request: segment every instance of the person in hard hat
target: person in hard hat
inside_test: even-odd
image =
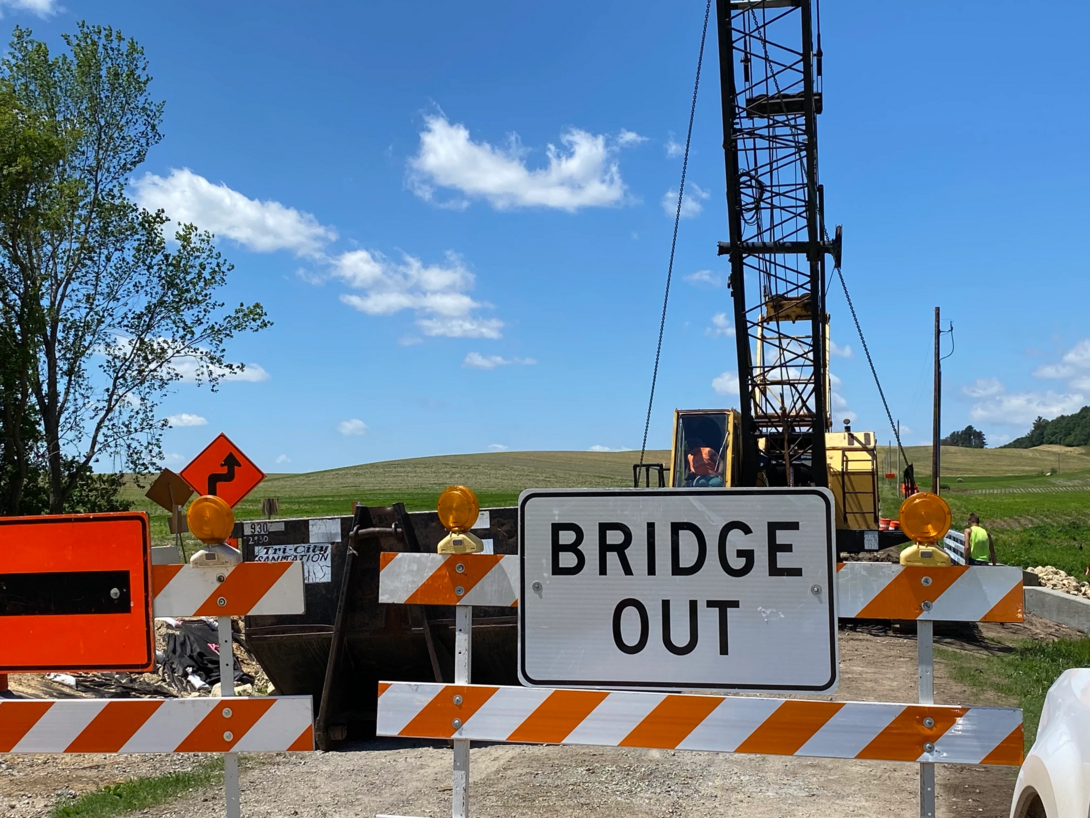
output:
[[[981,525],[977,513],[970,513],[968,517],[969,527],[965,529],[963,533],[967,552],[967,560],[969,565],[986,565],[990,562],[991,566],[997,564],[995,548],[989,533]]]
[[[720,459],[718,453],[715,449],[705,445],[701,439],[695,438],[690,441],[690,446],[686,458],[686,463],[691,485],[699,487],[723,487],[723,478],[719,475]]]

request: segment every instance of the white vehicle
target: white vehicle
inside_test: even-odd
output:
[[[1066,670],[1049,689],[1043,708],[1037,737],[1022,766],[1017,780],[1011,811],[1011,818],[1086,818],[1090,813],[1090,668]]]

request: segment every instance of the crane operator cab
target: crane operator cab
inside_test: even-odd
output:
[[[671,461],[671,487],[720,487],[737,485],[737,459],[732,447],[739,414],[734,410],[675,410],[674,436]]]
[[[855,432],[846,421],[844,431],[826,433],[826,483],[835,497],[838,548],[844,551],[874,550],[879,547],[879,505],[877,440],[873,432]],[[740,486],[740,413],[734,409],[675,410],[669,485],[674,488],[712,488]],[[768,441],[762,438],[758,442],[758,486],[788,486],[784,467],[765,454]],[[793,466],[793,485],[814,485],[809,464],[801,463]],[[904,541],[903,534],[882,531],[882,546]]]

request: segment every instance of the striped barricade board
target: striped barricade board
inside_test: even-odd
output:
[[[1023,759],[1022,713],[1019,709],[857,702],[839,702],[750,697],[393,682],[379,684],[377,734],[386,736],[502,742],[608,746],[934,763],[1020,765]]]
[[[155,617],[236,616],[278,614],[304,614],[304,583],[302,562],[252,562],[224,568],[202,567],[187,565],[152,565],[153,604]]]
[[[838,613],[841,618],[982,622],[1022,622],[1024,617],[1023,577],[1020,568],[1005,566],[903,566],[886,563],[839,563],[837,572]]]
[[[837,564],[838,616],[842,618],[954,621],[1022,622],[1024,612],[1021,570],[1006,566],[959,566],[939,567],[903,566],[886,563],[850,562]],[[383,552],[380,557],[380,603],[517,607],[519,596],[519,557],[514,555],[454,555]]]
[[[205,753],[311,751],[314,745],[310,696],[289,697],[231,698],[137,699],[0,700],[0,753],[162,753],[195,752]]]

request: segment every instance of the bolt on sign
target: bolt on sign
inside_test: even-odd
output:
[[[199,495],[213,495],[219,497],[233,507],[265,478],[265,474],[221,432],[180,474]]]
[[[765,489],[579,490],[528,490],[520,496],[519,676],[525,685],[594,688],[831,692],[839,682],[832,494],[825,488],[769,488]]]
[[[154,662],[154,637],[152,623],[151,560],[148,516],[141,511],[107,514],[0,518],[0,670],[16,672],[35,671],[90,671],[103,670],[141,672],[152,669]]]

